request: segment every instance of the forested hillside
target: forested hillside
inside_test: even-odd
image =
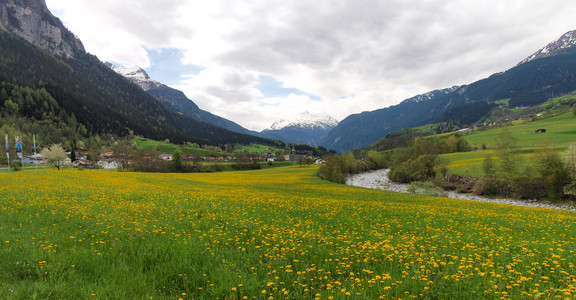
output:
[[[94,56],[84,53],[79,53],[73,58],[60,59],[37,47],[19,38],[5,32],[0,32],[0,81],[6,91],[1,99],[2,117],[16,125],[43,120],[52,124],[64,136],[71,136],[62,132],[72,132],[85,136],[110,133],[119,135],[134,134],[159,140],[168,139],[177,143],[192,142],[201,144],[252,143],[275,144],[275,141],[236,133],[168,111],[159,101],[143,91],[137,86],[108,68]],[[46,101],[47,105],[53,109],[55,115],[60,115],[59,119],[52,119],[50,113],[41,116],[29,108],[38,105],[44,105],[45,100],[51,97],[52,101]],[[42,96],[26,98],[11,94],[15,87],[36,91]],[[18,130],[26,129],[19,125]],[[19,118],[25,122],[16,122]],[[6,104],[9,99],[11,103]]]

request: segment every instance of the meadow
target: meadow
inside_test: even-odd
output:
[[[445,298],[449,299],[540,298],[573,298],[576,293],[576,213],[572,212],[403,194],[345,186],[323,181],[316,176],[316,168],[295,166],[254,171],[201,174],[161,174],[79,170],[51,171],[41,170],[0,175],[0,298],[108,299],[379,299]]]
[[[576,117],[571,113],[567,113],[561,115],[533,122],[523,121],[515,121],[507,128],[513,136],[517,138],[516,144],[518,153],[523,159],[523,164],[527,165],[531,164],[535,152],[543,147],[563,151],[572,143],[576,143]],[[482,163],[487,156],[497,159],[498,155],[496,150],[495,139],[500,133],[502,129],[498,128],[488,129],[490,130],[481,131],[477,130],[464,137],[473,147],[480,149],[482,145],[486,145],[486,150],[467,152],[445,154],[441,155],[450,161],[449,167],[452,173],[460,175],[483,176]],[[541,134],[535,133],[536,129],[546,129],[546,132]]]

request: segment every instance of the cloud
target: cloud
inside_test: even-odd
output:
[[[87,50],[104,60],[150,67],[159,57],[150,56],[151,50],[168,48],[177,50],[181,56],[178,63],[170,59],[173,69],[183,80],[171,86],[181,89],[202,108],[232,120],[250,129],[262,130],[279,118],[286,118],[304,111],[329,114],[340,120],[350,114],[394,105],[406,98],[431,90],[469,83],[507,69],[564,33],[575,28],[573,18],[576,13],[576,3],[559,0],[508,1],[426,0],[405,1],[401,0],[334,0],[308,1],[301,0],[207,1],[97,0],[47,0],[48,5],[84,43]],[[283,94],[269,94],[276,83],[282,83]]]

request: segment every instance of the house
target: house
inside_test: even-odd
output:
[[[118,169],[120,168],[120,164],[118,161],[112,160],[102,160],[97,162],[97,166],[104,169]]]
[[[22,162],[25,164],[44,164],[46,163],[46,159],[40,154],[33,154],[35,155],[28,156],[24,156]]]
[[[160,158],[163,160],[167,161],[171,161],[173,160],[173,156],[174,155],[170,154],[162,153],[164,154],[160,154]]]
[[[455,132],[459,133],[463,133],[472,132],[472,129],[470,128],[465,128],[461,129]]]

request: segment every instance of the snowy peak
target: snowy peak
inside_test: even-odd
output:
[[[576,30],[572,30],[564,34],[560,38],[553,42],[549,44],[545,47],[539,50],[527,58],[521,61],[518,65],[519,65],[541,58],[558,55],[562,54],[568,50],[576,48]]]
[[[160,87],[162,84],[156,81],[151,79],[147,73],[141,68],[137,66],[132,66],[122,65],[118,66],[110,63],[106,63],[106,65],[119,74],[129,79],[141,87],[145,92],[151,89]]]
[[[458,86],[452,86],[454,87],[444,89],[431,91],[423,94],[417,95],[411,98],[409,98],[403,101],[403,102],[410,103],[417,103],[430,100],[431,99],[437,96],[452,93],[462,87]]]
[[[338,125],[338,121],[332,117],[322,114],[313,114],[307,111],[296,116],[295,118],[287,120],[279,120],[273,123],[269,129],[270,130],[280,130],[287,127],[315,128],[330,129],[335,127]]]

